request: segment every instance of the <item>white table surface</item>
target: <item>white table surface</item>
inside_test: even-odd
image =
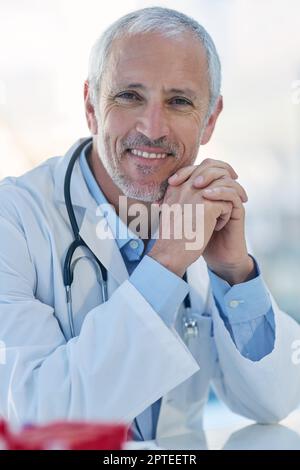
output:
[[[286,450],[300,450],[300,407],[278,424],[270,425],[259,425],[248,419],[233,413],[224,405],[219,402],[214,402],[207,405],[204,416],[204,431],[203,435],[198,435],[192,434],[175,436],[168,439],[163,439],[159,442],[151,441],[147,441],[142,443],[132,442],[128,444],[127,449],[168,449],[177,450],[182,449],[197,450],[252,450],[256,449],[271,450],[279,449]]]

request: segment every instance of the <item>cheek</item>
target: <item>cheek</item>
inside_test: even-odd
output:
[[[187,163],[190,163],[196,158],[200,141],[201,125],[198,123],[201,121],[193,116],[187,119],[183,120],[176,125],[176,140],[182,144],[184,151],[184,159]]]
[[[199,113],[194,113],[196,114],[191,114],[182,124],[182,128],[184,131],[184,135],[187,136],[189,141],[197,140],[197,138],[200,134],[201,130],[203,126],[204,120]]]
[[[127,111],[123,109],[123,110],[115,106],[113,106],[106,110],[104,114],[103,125],[103,129],[105,133],[113,135],[116,138],[120,137],[122,138],[134,124],[134,120]]]
[[[121,143],[123,139],[127,136],[134,127],[134,122],[129,116],[125,116],[124,113],[115,109],[106,115],[106,119],[104,121],[102,130],[106,146],[110,148],[113,153],[119,154],[120,150],[122,147]]]

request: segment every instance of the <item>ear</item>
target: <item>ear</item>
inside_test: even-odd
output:
[[[98,133],[98,126],[94,108],[93,104],[92,104],[90,99],[89,84],[88,80],[87,79],[84,83],[84,96],[85,112],[88,126],[92,134],[94,135]]]
[[[207,123],[200,143],[201,145],[205,145],[209,141],[214,130],[217,119],[223,108],[223,99],[221,95],[220,95],[217,101],[215,108],[213,112],[210,116]]]

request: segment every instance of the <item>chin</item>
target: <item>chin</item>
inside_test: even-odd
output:
[[[130,181],[124,181],[120,182],[120,180],[118,185],[124,195],[130,198],[145,202],[157,202],[163,198],[167,188],[168,183],[165,181],[159,184],[157,183],[153,183],[141,185],[141,184]]]

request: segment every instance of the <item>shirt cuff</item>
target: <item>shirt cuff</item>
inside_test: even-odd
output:
[[[209,269],[208,271],[212,287],[212,291],[215,299],[221,310],[221,315],[227,318],[230,324],[245,322],[248,322],[256,318],[266,315],[271,307],[271,300],[267,289],[265,285],[256,260],[252,257],[255,264],[257,275],[255,278],[246,282],[238,284],[232,286]]]
[[[130,276],[129,280],[133,285],[143,296],[146,300],[158,314],[168,327],[172,326],[176,312],[189,291],[189,286],[185,281],[152,258],[146,255],[141,261]]]

